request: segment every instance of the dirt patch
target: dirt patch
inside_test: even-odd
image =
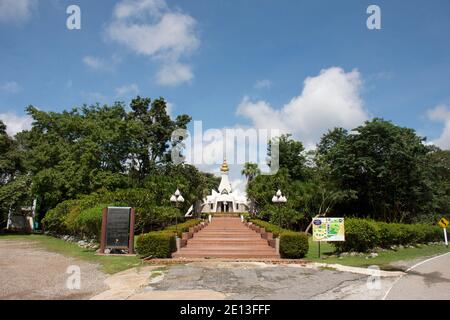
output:
[[[98,269],[98,265],[45,250],[37,242],[31,241],[0,240],[0,299],[5,300],[36,300],[43,299],[47,300],[66,299],[78,300],[87,299],[109,288],[103,281],[108,277]],[[67,280],[73,274],[67,273],[69,266],[78,266],[80,269],[80,289],[70,290],[67,285]]]

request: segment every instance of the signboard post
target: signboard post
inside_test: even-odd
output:
[[[445,218],[444,217],[437,223],[443,228],[445,244],[447,247],[448,249],[448,243],[447,230],[447,226],[448,226],[450,222]]]
[[[134,254],[134,235],[135,211],[133,208],[125,207],[109,207],[103,209],[102,216],[102,227],[100,253],[105,253],[106,249],[128,250],[128,254]]]
[[[319,259],[321,254],[320,249],[321,242],[345,241],[345,235],[344,218],[313,218],[313,241],[318,242],[318,253]]]

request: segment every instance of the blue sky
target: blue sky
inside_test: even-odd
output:
[[[202,120],[205,129],[242,126],[267,127],[282,126],[311,146],[329,126],[353,127],[374,116],[386,118],[404,126],[412,127],[443,148],[450,148],[450,4],[449,0],[377,1],[348,0],[344,1],[245,0],[237,1],[201,0],[166,1],[162,0],[80,1],[0,0],[0,115],[12,129],[28,126],[24,113],[25,107],[31,104],[45,110],[59,111],[86,103],[111,103],[117,100],[128,102],[133,95],[156,97],[163,96],[170,102],[172,114],[188,113],[196,120]],[[381,7],[382,30],[369,30],[366,26],[367,8],[371,3]],[[67,30],[66,25],[66,8],[73,3],[81,8],[81,30]],[[139,32],[131,31],[132,26],[139,26]],[[311,80],[308,86],[304,83],[307,78]]]

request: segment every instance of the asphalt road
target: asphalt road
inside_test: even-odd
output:
[[[390,300],[410,300],[414,299],[425,300],[433,299],[444,300],[450,300],[450,253],[425,260],[413,266],[406,271],[406,275],[403,276],[396,281],[391,289],[386,295],[385,299]]]

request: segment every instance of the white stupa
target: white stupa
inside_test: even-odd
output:
[[[229,168],[226,160],[225,159],[220,169],[221,173],[221,181],[218,188],[218,192],[213,189],[210,195],[203,199],[201,210],[202,213],[239,213],[248,212],[249,205],[246,197],[233,190],[228,176]],[[193,206],[191,206],[186,214],[186,217],[190,217],[193,213]]]
[[[228,176],[229,168],[226,160],[225,159],[220,169],[221,173],[221,181],[218,188],[218,193],[216,190],[212,190],[211,195],[207,196],[202,206],[202,212],[207,213],[215,212],[232,213],[239,213],[248,211],[248,201],[246,197],[233,190]]]

